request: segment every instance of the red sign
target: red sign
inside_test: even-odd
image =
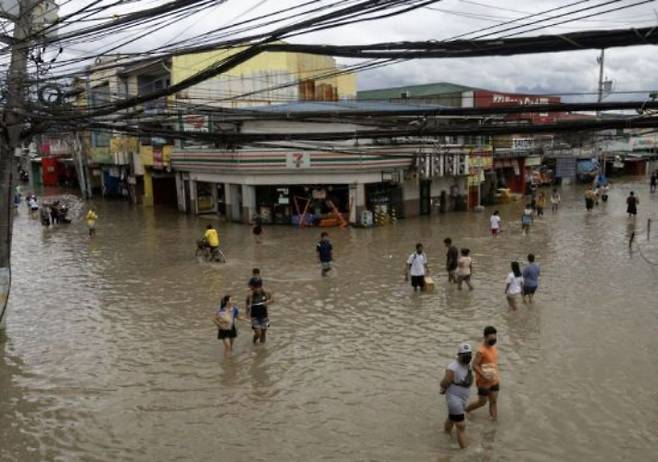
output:
[[[534,95],[507,93],[501,93],[482,90],[473,92],[474,103],[474,107],[481,108],[519,106],[529,106],[551,104],[560,104],[561,98],[557,96]],[[534,123],[551,123],[556,121],[562,113],[517,113],[507,115],[506,119],[513,120],[520,120],[518,119],[530,120]]]
[[[164,167],[164,161],[163,150],[162,146],[153,146],[152,153],[153,151],[153,167],[159,169],[165,168]]]

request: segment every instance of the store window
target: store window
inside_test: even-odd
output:
[[[197,182],[197,201],[198,213],[205,213],[214,212],[216,203],[214,193],[214,183]]]

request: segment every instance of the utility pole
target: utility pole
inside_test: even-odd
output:
[[[33,7],[33,0],[19,0],[18,16],[8,15],[2,15],[14,22],[14,31],[11,49],[11,59],[6,81],[7,95],[2,116],[2,124],[0,136],[0,328],[4,323],[11,282],[11,272],[10,268],[13,216],[14,212],[13,207],[14,177],[15,169],[14,150],[20,143],[20,136],[24,120],[24,105],[26,93],[26,80]]]
[[[598,96],[597,101],[599,104],[602,102],[604,89],[604,67],[605,49],[601,49],[600,55],[597,59],[599,66],[598,91]],[[600,151],[599,138],[597,137],[596,142],[597,156],[601,165],[600,175],[602,173],[605,177],[606,163],[605,154]],[[597,119],[599,118],[601,113],[598,108],[596,112]]]
[[[597,59],[599,66],[598,90],[598,94],[597,103],[601,103],[603,98],[604,82],[603,83],[604,69],[604,57],[605,49],[601,49],[600,55]],[[600,114],[600,112],[597,108],[597,118]]]

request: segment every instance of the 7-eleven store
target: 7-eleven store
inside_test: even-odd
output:
[[[243,149],[232,151],[187,148],[174,151],[171,156],[172,167],[176,172],[176,183],[179,209],[187,213],[202,214],[218,214],[230,221],[248,223],[258,214],[264,223],[297,224],[303,218],[305,224],[322,224],[337,211],[351,224],[360,224],[362,211],[379,207],[389,211],[393,208],[398,216],[417,214],[417,194],[410,194],[416,198],[405,202],[405,189],[417,189],[417,182],[404,176],[414,161],[407,155],[379,154],[373,151],[366,154],[346,154],[318,151],[278,149],[256,150]]]

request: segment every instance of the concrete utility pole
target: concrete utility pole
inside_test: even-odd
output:
[[[30,32],[32,22],[33,0],[20,0],[17,16],[2,13],[2,16],[14,22],[14,33],[12,43],[11,59],[6,81],[7,96],[3,113],[0,137],[0,328],[4,323],[11,282],[10,262],[12,235],[13,213],[14,172],[15,168],[14,153],[15,147],[20,146],[20,136],[24,120],[24,105],[27,86],[26,79]]]
[[[605,54],[604,56],[605,49],[601,49],[600,55],[597,59],[599,66],[598,92],[597,103],[601,103],[603,98],[604,82],[603,83],[604,69],[604,60]],[[600,114],[600,111],[597,109],[597,118]]]
[[[597,101],[599,104],[602,102],[604,89],[604,67],[605,49],[601,49],[600,55],[597,59],[599,66],[598,93]],[[605,176],[606,164],[606,158],[605,153],[597,152],[597,156],[601,165],[600,175],[601,173]],[[599,139],[597,136],[596,147],[597,151],[600,151]],[[600,116],[600,110],[597,109],[596,115],[598,120]]]

